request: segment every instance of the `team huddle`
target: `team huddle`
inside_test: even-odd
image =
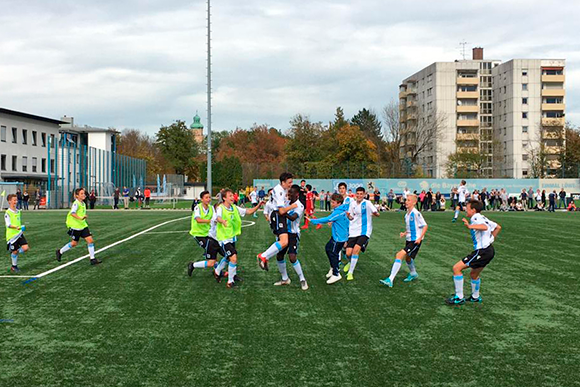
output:
[[[343,183],[338,184],[338,192],[331,195],[331,214],[323,218],[313,218],[299,200],[300,187],[293,184],[293,175],[284,172],[280,177],[280,183],[271,190],[269,202],[253,202],[253,207],[248,209],[234,205],[234,194],[230,189],[222,192],[223,202],[212,207],[210,193],[205,191],[200,195],[201,203],[195,208],[191,221],[191,234],[204,251],[204,260],[188,263],[188,275],[192,276],[194,269],[210,267],[217,282],[227,275],[227,287],[231,288],[242,280],[237,274],[237,256],[236,243],[242,229],[241,217],[253,214],[264,205],[264,215],[269,222],[275,241],[263,252],[257,255],[257,261],[261,270],[269,271],[269,261],[275,255],[281,278],[274,286],[290,285],[286,261],[286,255],[299,278],[301,290],[308,290],[308,285],[298,256],[302,216],[308,222],[315,225],[330,224],[332,229],[331,237],[325,248],[330,265],[330,269],[326,276],[328,285],[342,280],[341,271],[342,257],[347,261],[343,268],[348,282],[354,280],[354,273],[360,254],[366,250],[373,231],[372,218],[381,216],[374,204],[365,198],[366,194],[364,187],[358,187],[354,198],[347,196],[347,185]],[[446,300],[447,304],[456,305],[466,303],[463,288],[463,270],[470,268],[472,294],[466,301],[481,302],[480,289],[480,273],[494,257],[493,241],[502,227],[482,215],[483,204],[474,198],[466,202],[463,195],[455,214],[456,219],[460,209],[465,209],[470,220],[462,219],[470,232],[474,247],[474,251],[453,265],[455,294]],[[410,272],[403,282],[411,282],[419,277],[415,265],[415,260],[427,232],[428,226],[422,215],[416,208],[417,196],[409,193],[405,201],[406,212],[405,217],[406,231],[399,234],[406,239],[405,246],[396,255],[389,277],[379,281],[383,286],[392,287],[404,259]]]

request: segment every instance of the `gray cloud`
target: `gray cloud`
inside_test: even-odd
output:
[[[514,58],[567,58],[567,117],[580,124],[580,47],[576,39],[576,19],[580,4],[570,1],[490,1],[482,2],[444,1],[345,1],[213,0],[214,129],[250,127],[255,121],[286,129],[290,118],[297,113],[309,114],[315,120],[330,121],[337,106],[342,106],[349,117],[365,106],[378,110],[398,95],[398,85],[403,78],[433,62],[459,59],[459,42],[464,39],[472,46],[484,46],[488,58],[507,60]],[[0,17],[0,106],[55,117],[65,114],[75,116],[78,122],[98,126],[135,127],[153,134],[159,126],[180,118],[189,122],[197,109],[205,121],[205,5],[204,1],[155,0],[93,1],[2,1],[3,11]]]

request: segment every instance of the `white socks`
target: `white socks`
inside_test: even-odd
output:
[[[221,272],[225,267],[227,263],[227,259],[226,258],[222,258],[217,266],[216,265],[215,271],[216,275],[220,275]]]
[[[455,287],[456,296],[459,298],[464,298],[463,288],[463,284],[464,280],[463,279],[463,275],[456,275],[458,276],[453,276]]]
[[[237,264],[231,263],[230,261],[228,268],[228,283],[233,283],[237,270]]]
[[[392,267],[391,273],[389,279],[393,282],[395,278],[401,267],[402,261],[399,259],[395,259],[395,260]]]
[[[301,261],[297,260],[292,265],[294,269],[299,277],[300,281],[304,281],[305,279],[300,262]]]
[[[91,243],[87,245],[89,246],[88,247],[89,255],[91,260],[95,259],[95,250],[94,245],[95,244]]]
[[[481,282],[481,278],[476,279],[478,280],[471,280],[472,293],[472,297],[474,298],[478,298],[479,296]]]
[[[17,266],[17,262],[18,256],[17,254],[11,254],[12,266]]]
[[[193,267],[196,268],[206,268],[207,266],[207,262],[205,259],[204,261],[200,261],[194,262]]]
[[[268,248],[265,252],[261,254],[261,256],[269,260],[271,257],[275,255],[283,249],[280,243],[277,241]]]
[[[72,247],[71,243],[70,242],[68,243],[60,249],[60,253],[63,254],[67,251],[71,249]]]
[[[410,274],[415,275],[417,274],[416,268],[414,263],[414,259],[411,259],[411,261],[406,263],[410,272]]]
[[[281,274],[282,280],[285,281],[289,279],[287,271],[286,262],[287,261],[283,260],[281,261],[277,261],[278,268]]]
[[[455,210],[454,218],[457,219],[459,214],[459,210]]]
[[[348,273],[350,275],[354,274],[353,273],[359,258],[359,256],[357,255],[352,255],[351,257],[349,270]]]

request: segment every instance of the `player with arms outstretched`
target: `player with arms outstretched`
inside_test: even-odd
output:
[[[6,238],[7,244],[7,250],[10,251],[12,264],[11,267],[11,271],[18,274],[20,270],[18,267],[18,258],[19,254],[23,254],[29,250],[29,245],[23,233],[25,231],[25,227],[21,222],[21,212],[17,207],[18,199],[16,194],[9,194],[7,198],[9,207],[5,213]]]
[[[457,188],[458,201],[457,205],[455,209],[454,217],[452,221],[452,222],[456,222],[457,219],[460,211],[464,211],[469,193],[466,186],[466,181],[462,180],[460,185],[458,189]]]

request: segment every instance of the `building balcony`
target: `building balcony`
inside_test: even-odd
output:
[[[479,153],[479,148],[476,146],[472,146],[468,145],[464,146],[458,145],[457,147],[457,151],[461,153]]]
[[[557,155],[562,153],[563,149],[563,147],[559,146],[545,146],[544,148],[544,152],[549,155],[551,154],[553,155]]]
[[[558,131],[544,130],[542,132],[542,138],[545,139],[563,139],[565,136],[564,130],[563,132],[562,130]]]
[[[399,121],[401,123],[402,123],[406,122],[407,118],[406,114],[400,114]]]
[[[479,134],[477,133],[459,133],[459,131],[456,135],[456,140],[461,141],[471,141],[478,140],[479,138]]]
[[[542,103],[542,110],[545,111],[564,111],[565,109],[565,104],[561,103]]]
[[[478,99],[479,97],[479,91],[457,91],[457,93],[456,97],[459,99]]]
[[[409,107],[416,107],[417,105],[417,104],[416,100],[412,99],[413,100],[407,100],[406,106]]]
[[[460,127],[478,127],[479,125],[479,120],[477,119],[468,119],[470,120],[464,119],[458,119],[457,122],[457,126]]]
[[[542,75],[541,77],[541,81],[544,82],[563,83],[565,82],[565,75]]]
[[[415,113],[408,113],[407,118],[407,120],[417,120],[417,114]]]
[[[457,113],[479,113],[479,106],[477,105],[457,105]]]
[[[407,91],[408,95],[416,95],[417,93],[417,89],[415,88],[408,88]]]
[[[547,127],[563,127],[565,124],[565,119],[564,117],[554,118],[547,117],[543,117],[541,121],[542,126]]]
[[[457,80],[457,85],[479,85],[479,77],[458,77]]]
[[[565,95],[565,89],[542,89],[541,94],[542,97],[564,97]]]
[[[399,96],[400,99],[403,99],[407,97],[408,93],[405,89],[404,91],[400,91]]]

